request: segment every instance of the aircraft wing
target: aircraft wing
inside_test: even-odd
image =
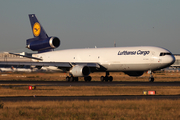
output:
[[[74,63],[68,62],[14,62],[2,61],[4,62],[0,62],[0,65],[13,65],[11,66],[16,65],[23,65],[38,66],[53,66],[58,67],[62,68],[60,67],[66,68],[70,68],[76,65],[82,65],[90,67],[100,68],[101,66],[97,63],[86,63],[74,62],[76,63],[72,62]],[[38,58],[30,56],[17,54],[15,53],[6,52],[4,53],[12,54],[17,56],[21,56],[23,57],[39,60],[43,60],[40,58]]]
[[[76,65],[82,65],[90,67],[94,67],[99,68],[100,67],[98,63],[76,63],[62,62],[0,62],[0,65],[13,65],[11,66],[16,65],[23,65],[38,66],[53,66],[63,68],[70,68]]]
[[[23,65],[38,66],[49,66],[64,67],[72,67],[71,64],[67,63],[59,62],[0,62],[0,65],[13,65],[11,66],[16,65]]]

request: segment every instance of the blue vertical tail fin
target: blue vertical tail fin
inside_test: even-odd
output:
[[[33,34],[35,38],[38,37],[39,39],[43,39],[48,38],[48,36],[45,31],[36,17],[35,14],[29,14],[29,17],[32,29]]]

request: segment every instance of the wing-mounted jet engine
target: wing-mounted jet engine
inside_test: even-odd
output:
[[[60,39],[56,37],[48,37],[48,36],[42,26],[39,22],[35,15],[36,14],[30,14],[29,17],[32,29],[32,30],[34,37],[35,38],[27,39],[26,44],[27,46],[26,47],[34,51],[38,51],[38,53],[46,52],[48,51],[52,51],[56,48],[60,46]]]
[[[75,65],[69,70],[70,76],[70,77],[68,76],[66,77],[66,81],[78,81],[78,77],[84,77],[84,80],[87,81],[91,81],[92,78],[88,75],[91,73],[90,67],[89,69],[89,66],[94,67],[96,67],[96,64],[92,65],[94,64],[90,65],[85,65],[81,64],[83,65],[80,64],[79,65]]]
[[[88,66],[80,65],[76,65],[73,67],[72,68],[70,71],[71,74],[76,77],[84,76],[88,76],[90,74],[90,70]]]

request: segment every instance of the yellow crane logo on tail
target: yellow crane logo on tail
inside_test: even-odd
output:
[[[39,23],[37,22],[36,22],[33,27],[33,33],[36,37],[39,36],[40,32],[41,32],[41,28]]]

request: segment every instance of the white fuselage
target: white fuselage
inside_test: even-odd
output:
[[[140,71],[155,70],[163,68],[168,66],[174,63],[175,59],[171,52],[163,48],[150,46],[139,46],[135,47],[123,47],[103,48],[96,48],[76,49],[71,49],[55,51],[37,54],[32,55],[35,57],[41,58],[44,60],[41,62],[65,62],[74,63],[72,62],[79,63],[97,63],[101,65],[107,69],[107,71]],[[161,53],[169,53],[168,55],[160,56]]]

